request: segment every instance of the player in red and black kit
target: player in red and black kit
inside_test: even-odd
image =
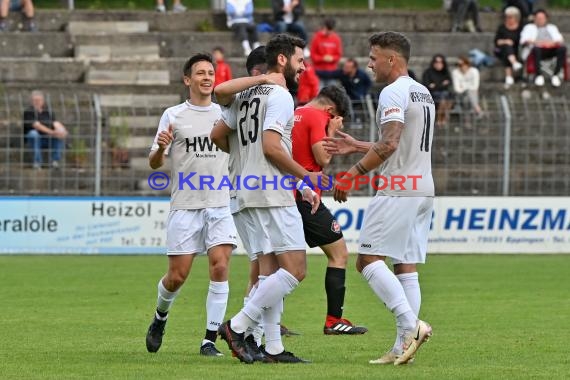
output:
[[[345,281],[348,252],[342,232],[339,225],[327,207],[321,202],[315,214],[311,214],[311,206],[308,202],[304,202],[300,193],[296,190],[296,201],[297,207],[302,217],[306,242],[311,247],[319,246],[329,259],[325,279],[325,288],[327,295],[327,315],[323,333],[329,335],[352,334],[363,334],[368,331],[365,327],[355,326],[349,321],[342,318],[345,292]],[[344,90],[336,86],[327,86],[322,89],[314,99],[304,106],[296,109],[294,125],[292,132],[292,151],[293,159],[310,172],[321,172],[329,163],[332,156],[327,153],[323,146],[323,139],[328,136],[332,137],[338,129],[342,129],[342,121],[349,109],[349,99]],[[320,196],[320,191],[315,184],[315,190]]]

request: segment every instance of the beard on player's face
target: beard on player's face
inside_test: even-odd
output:
[[[291,64],[291,63],[290,59],[284,66],[284,70],[283,74],[286,81],[287,88],[290,90],[296,90],[298,87],[297,70],[295,70]]]

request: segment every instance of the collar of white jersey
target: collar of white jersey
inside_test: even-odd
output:
[[[206,111],[210,111],[212,108],[214,103],[212,102],[210,105],[206,106],[198,106],[191,103],[189,99],[187,99],[184,104],[190,109],[197,111],[205,112]]]

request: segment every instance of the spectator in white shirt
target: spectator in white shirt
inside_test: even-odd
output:
[[[523,61],[527,59],[531,52],[534,54],[537,71],[537,75],[535,79],[535,85],[540,86],[544,86],[544,78],[540,69],[540,63],[543,58],[557,58],[556,65],[551,80],[553,87],[558,87],[562,84],[559,75],[560,71],[563,67],[566,54],[566,48],[563,37],[556,25],[548,23],[548,16],[545,10],[539,9],[534,14],[534,23],[527,24],[522,30],[520,40],[520,45],[523,46],[522,55]]]
[[[452,77],[453,89],[460,104],[464,104],[466,99],[467,99],[470,105],[471,109],[477,117],[482,117],[482,110],[479,104],[478,92],[480,83],[480,75],[478,69],[471,66],[470,60],[466,57],[462,56],[459,57],[457,67],[452,72]]]

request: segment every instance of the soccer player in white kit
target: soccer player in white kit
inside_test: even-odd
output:
[[[209,139],[211,130],[221,114],[220,107],[211,101],[215,75],[212,59],[209,55],[197,54],[190,58],[184,66],[184,84],[189,87],[189,99],[183,103],[167,109],[161,118],[156,136],[149,157],[149,163],[152,169],[161,168],[167,155],[171,156],[172,166],[172,190],[170,211],[167,222],[167,253],[169,261],[168,271],[158,283],[158,298],[155,316],[147,332],[146,343],[148,352],[156,352],[160,348],[169,311],[191,269],[195,254],[204,252],[208,254],[210,281],[206,305],[207,316],[206,331],[199,353],[206,356],[223,356],[214,346],[218,327],[222,324],[226,309],[229,290],[228,281],[228,264],[232,250],[236,245],[236,229],[229,209],[229,191],[227,187],[212,190],[207,186],[201,186],[200,175],[210,175],[217,181],[228,175],[228,155],[217,148]]]
[[[248,213],[242,213],[243,206],[239,202],[237,195],[238,178],[241,174],[240,147],[240,141],[237,131],[237,116],[240,103],[236,96],[232,96],[230,103],[219,103],[222,107],[222,115],[212,130],[210,137],[215,144],[226,153],[230,153],[229,158],[229,175],[232,186],[230,193],[230,207],[235,225],[250,261],[250,268],[249,279],[244,300],[244,306],[256,290],[259,276],[258,252],[254,252],[251,243],[256,240],[256,234],[255,225]],[[250,53],[246,61],[246,70],[250,76],[257,76],[266,73],[267,69],[265,54],[265,46],[259,46]],[[246,332],[245,337],[246,346],[254,361],[264,361],[265,357],[259,348],[263,331],[260,325]]]
[[[431,326],[418,318],[421,301],[421,296],[416,264],[425,263],[429,228],[433,209],[434,186],[431,170],[431,150],[435,110],[433,99],[425,87],[408,76],[407,64],[410,56],[410,42],[404,35],[394,32],[383,32],[370,37],[369,68],[373,71],[376,82],[389,84],[381,91],[376,118],[379,129],[379,141],[375,143],[365,143],[355,140],[344,134],[340,141],[328,138],[328,150],[332,153],[366,152],[365,156],[347,172],[346,178],[362,175],[380,166],[380,174],[389,179],[399,176],[418,176],[413,184],[411,180],[401,185],[390,185],[378,191],[365,212],[359,243],[357,267],[377,295],[396,318],[397,338],[392,349],[376,360],[370,360],[371,364],[404,364],[413,359],[417,350],[432,334]],[[340,190],[337,183],[334,192],[335,201],[346,202],[348,190]],[[390,257],[395,268],[393,273],[385,264],[386,257]]]
[[[237,119],[237,130],[240,149],[241,177],[245,181],[237,192],[238,200],[243,207],[240,213],[246,213],[255,223],[256,239],[250,242],[252,251],[261,253],[258,257],[261,275],[266,276],[248,302],[239,313],[220,327],[219,334],[228,344],[234,355],[244,362],[252,364],[253,360],[245,345],[244,334],[247,329],[256,325],[258,320],[262,317],[266,340],[264,354],[269,362],[299,363],[305,361],[285,350],[281,339],[280,326],[283,298],[295,289],[304,278],[306,269],[305,244],[302,221],[295,204],[292,189],[282,185],[282,178],[292,175],[297,178],[309,177],[312,183],[327,186],[326,177],[319,180],[321,173],[310,173],[291,158],[291,130],[293,126],[294,108],[293,99],[287,89],[295,86],[299,76],[304,70],[303,57],[304,41],[282,33],[273,37],[266,46],[267,76],[239,78],[222,84],[216,88],[231,88],[239,103]],[[319,197],[306,188],[302,194],[317,210]],[[272,82],[280,84],[267,84],[267,77],[273,78]],[[221,104],[228,104],[227,99],[218,98]],[[248,185],[247,177],[252,178]]]

